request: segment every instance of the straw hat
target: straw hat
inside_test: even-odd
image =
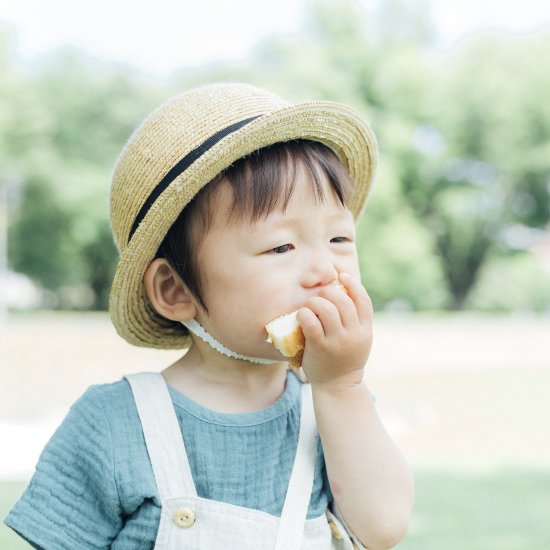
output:
[[[292,104],[267,91],[247,84],[235,83],[218,83],[197,88],[176,96],[159,106],[132,134],[122,151],[114,169],[110,197],[111,224],[120,258],[111,290],[109,308],[112,321],[118,333],[131,344],[164,349],[187,348],[191,342],[187,329],[181,324],[163,318],[154,311],[145,293],[143,275],[167,232],[182,210],[204,185],[236,160],[264,146],[293,139],[308,139],[321,142],[331,148],[347,168],[356,189],[351,207],[355,220],[359,217],[371,187],[377,160],[376,140],[370,128],[355,111],[344,105],[327,101],[314,101]]]

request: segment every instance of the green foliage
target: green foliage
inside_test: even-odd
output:
[[[61,292],[65,286],[87,284],[96,294],[91,307],[103,308],[107,306],[109,287],[117,257],[108,222],[108,192],[111,171],[122,146],[141,118],[164,98],[164,90],[135,75],[93,61],[77,50],[65,49],[42,62],[40,67],[24,78],[7,70],[0,73],[0,80],[7,80],[11,87],[2,89],[6,96],[0,107],[0,158],[6,159],[1,177],[10,181],[10,191],[18,200],[10,206],[9,263],[12,268],[28,275],[45,288]],[[61,300],[64,306],[71,306],[66,300]]]
[[[94,292],[95,300],[93,305],[94,309],[108,309],[109,291],[116,267],[117,253],[111,233],[110,224],[104,219],[99,221],[95,226],[96,232],[82,247],[81,255],[84,263],[85,277]]]
[[[511,38],[504,35],[494,34],[471,39],[456,55],[452,63],[441,67],[443,77],[435,81],[429,98],[432,105],[431,120],[441,133],[447,145],[449,158],[465,161],[478,161],[477,170],[464,170],[455,174],[455,181],[460,179],[488,189],[498,188],[505,200],[501,223],[516,222],[540,228],[548,223],[550,215],[550,190],[547,184],[550,177],[550,110],[546,102],[540,100],[539,93],[550,88],[549,58],[545,53],[550,46],[550,35],[541,34],[528,38]]]
[[[75,260],[76,255],[71,238],[72,220],[71,214],[62,204],[47,181],[37,177],[28,180],[23,193],[20,214],[9,235],[8,248],[10,252],[10,260],[15,270],[25,273],[39,281],[47,288],[54,289],[66,283],[78,281],[83,274]]]
[[[435,256],[431,252],[432,237],[417,219],[399,192],[399,183],[391,169],[391,164],[382,162],[377,179],[378,183],[364,214],[357,227],[358,244],[363,282],[372,299],[377,310],[388,306],[419,310],[426,309],[443,309],[446,304],[446,295],[440,266]]]
[[[43,65],[32,78],[33,97],[49,115],[48,140],[56,151],[62,151],[66,162],[87,163],[91,166],[105,166],[109,160],[114,161],[118,155],[121,147],[144,114],[159,103],[164,97],[164,89],[140,81],[137,75],[133,76],[124,71],[117,71],[116,67],[105,65],[88,58],[76,48],[64,48]]]
[[[519,252],[512,255],[494,255],[484,266],[478,282],[469,296],[467,304],[468,308],[483,311],[493,312],[522,311],[550,312],[550,265],[544,265],[541,260],[523,252]]]

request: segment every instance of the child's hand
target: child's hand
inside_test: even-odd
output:
[[[325,287],[318,296],[310,298],[297,314],[297,319],[301,326],[305,337],[305,346],[302,367],[309,381],[313,384],[320,384],[327,386],[358,384],[362,382],[364,368],[370,353],[372,342],[372,304],[370,298],[360,281],[346,274],[340,274],[340,282],[348,290],[349,296],[339,288],[333,285]]]

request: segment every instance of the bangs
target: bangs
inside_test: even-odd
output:
[[[326,199],[322,179],[328,180],[331,189],[335,196],[344,207],[349,207],[354,188],[346,169],[333,151],[322,143],[306,140],[298,140],[278,143],[258,150],[251,154],[236,161],[221,173],[204,189],[211,196],[219,184],[224,180],[230,184],[233,192],[233,201],[229,213],[228,221],[245,220],[251,224],[267,217],[275,210],[285,212],[295,188],[299,168],[304,169],[316,203],[323,203]],[[203,219],[203,230],[210,226],[211,210],[207,219]]]

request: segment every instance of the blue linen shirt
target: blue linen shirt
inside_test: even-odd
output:
[[[3,521],[38,549],[112,549],[121,550],[153,548],[160,519],[160,502],[131,388],[126,380],[91,386],[75,403],[42,452],[29,486]],[[251,413],[235,414],[222,413],[203,407],[170,386],[169,392],[184,439],[197,494],[202,497],[263,511],[280,517],[296,453],[301,404],[300,381],[288,370],[285,390],[278,400],[269,407]],[[321,443],[319,438],[314,483],[307,518],[311,519],[322,515],[332,500]]]

